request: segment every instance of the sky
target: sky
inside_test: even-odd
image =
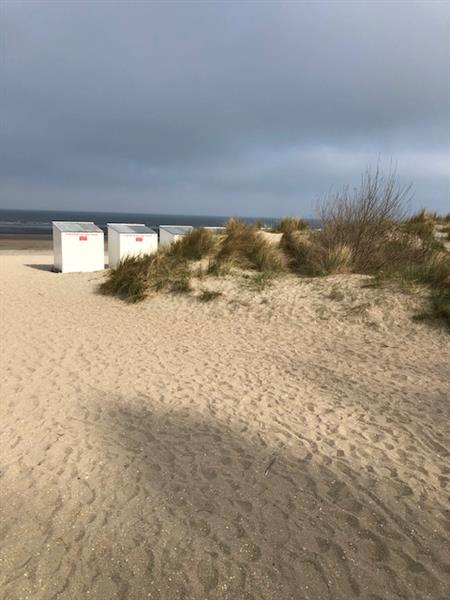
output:
[[[2,0],[0,4],[0,208],[95,210],[153,213],[264,216],[299,215],[313,217],[318,204],[345,185],[356,186],[367,167],[395,168],[400,183],[413,185],[412,210],[422,207],[441,212],[450,211],[450,4],[449,0],[303,1],[188,1]]]

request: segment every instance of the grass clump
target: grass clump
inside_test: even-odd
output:
[[[166,248],[153,254],[135,257],[128,257],[121,261],[117,267],[109,271],[106,280],[100,285],[100,293],[114,295],[130,303],[135,303],[143,300],[152,292],[168,291],[174,293],[183,294],[191,291],[191,279],[192,273],[188,262],[199,260],[215,251],[217,242],[215,236],[208,230],[200,228],[192,231]]]
[[[312,277],[349,272],[351,269],[351,251],[349,247],[344,244],[329,244],[321,231],[313,233],[306,239],[299,236],[292,232],[283,234],[280,245],[286,255],[291,270],[301,275]]]
[[[198,297],[198,298],[200,302],[207,303],[212,301],[216,299],[222,295],[222,292],[214,290],[211,290],[203,289]]]
[[[244,276],[245,285],[251,289],[260,292],[271,286],[273,283],[274,275],[270,272],[259,272],[249,275]]]
[[[236,266],[246,269],[252,269],[261,272],[280,273],[283,269],[283,265],[282,258],[278,249],[267,241],[258,231],[254,225],[248,225],[236,219],[231,219],[227,224],[225,230],[225,234],[216,257],[217,264],[232,263]]]
[[[422,285],[428,287],[429,291],[429,305],[427,309],[415,317],[416,320],[437,320],[445,323],[450,332],[450,258],[448,253],[440,252],[436,252],[420,261],[416,262],[412,261],[399,268],[377,274],[377,285],[381,285],[387,280],[392,280],[397,283],[405,290],[409,290],[412,284]]]
[[[423,212],[425,216],[421,218],[422,212],[417,214],[418,215],[407,220],[402,226],[402,230],[411,235],[420,238],[423,247],[430,249],[440,250],[444,249],[442,242],[436,238],[436,231],[435,222],[428,217],[429,213]]]
[[[423,208],[417,212],[412,215],[408,218],[407,223],[414,224],[432,223],[438,216],[429,212]]]
[[[336,301],[341,301],[345,299],[345,295],[337,286],[333,286],[328,296],[329,299]]]
[[[142,300],[148,295],[148,283],[147,276],[154,260],[152,255],[139,257],[128,257],[119,262],[117,267],[108,271],[106,280],[102,282],[99,288],[100,292],[105,295],[112,295],[117,296],[131,303],[137,302]]]
[[[273,229],[274,232],[281,233],[291,233],[297,231],[303,231],[309,228],[304,220],[300,218],[296,217],[285,217],[278,222]]]
[[[183,259],[196,261],[201,259],[214,253],[217,243],[217,237],[209,230],[203,228],[194,229],[185,235],[180,239],[171,244],[167,250],[167,254]]]
[[[233,264],[231,260],[225,261],[227,260],[218,260],[214,257],[214,258],[210,259],[206,271],[207,275],[219,277],[226,276],[230,273],[233,267]]]
[[[135,303],[144,300],[150,292],[168,291],[176,293],[185,293],[190,291],[190,278],[191,274],[188,262],[178,256],[162,251],[156,253],[142,256],[130,256],[122,260],[116,268],[109,271],[106,280],[99,286],[102,294],[116,296],[130,303]]]

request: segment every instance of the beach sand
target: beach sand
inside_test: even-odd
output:
[[[0,499],[3,513],[0,532],[0,596],[5,599],[261,600],[442,599],[450,597],[448,530],[450,350],[448,333],[410,320],[422,297],[364,288],[364,277],[342,276],[305,282],[289,276],[260,293],[233,281],[204,281],[201,285],[223,289],[225,295],[206,305],[192,297],[161,295],[134,306],[95,293],[103,274],[52,274],[50,254],[1,254],[2,374]]]

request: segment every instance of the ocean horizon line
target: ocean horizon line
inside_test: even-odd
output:
[[[230,218],[235,217],[249,223],[259,221],[270,227],[278,221],[281,217],[248,217],[236,215],[207,215],[152,213],[122,212],[108,211],[84,211],[52,210],[0,209],[0,234],[29,234],[50,233],[52,228],[51,222],[60,220],[83,221],[94,221],[101,229],[106,229],[107,223],[116,220],[120,217],[121,222],[131,222],[144,221],[146,225],[157,228],[164,224],[171,225],[190,225],[198,227],[205,226],[221,226]],[[313,228],[319,225],[317,219],[304,218]]]

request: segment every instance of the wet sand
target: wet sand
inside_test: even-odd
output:
[[[260,293],[233,281],[208,280],[200,285],[223,290],[225,295],[206,305],[191,297],[161,295],[133,307],[95,293],[103,274],[52,274],[49,253],[1,254],[2,370],[0,500],[3,513],[0,532],[0,596],[8,600],[31,599],[279,600],[420,599],[444,600],[450,592],[448,532],[450,349],[448,334],[410,319],[422,298],[363,288],[363,277],[341,276],[305,282],[288,277]]]
[[[52,240],[51,235],[0,234],[0,251],[2,254],[9,253],[15,254],[19,251],[38,252],[46,253],[52,251]]]

